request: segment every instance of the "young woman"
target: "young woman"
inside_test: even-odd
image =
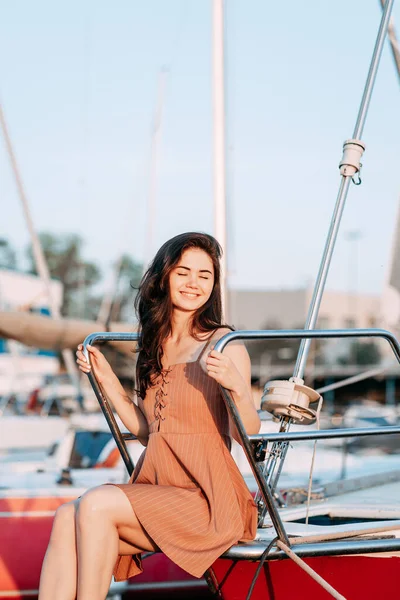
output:
[[[99,486],[86,492],[80,499],[63,505],[57,510],[49,544],[42,568],[39,600],[103,600],[107,594],[113,573],[116,580],[122,580],[142,572],[140,552],[160,549],[172,560],[192,575],[200,577],[218,556],[239,540],[254,539],[258,510],[230,453],[230,435],[235,436],[220,391],[219,384],[230,390],[248,434],[258,433],[260,424],[250,390],[250,361],[245,347],[241,343],[229,344],[223,354],[213,351],[213,344],[230,330],[221,323],[220,246],[212,236],[200,233],[185,233],[172,238],[161,247],[141,282],[136,302],[141,337],[137,365],[137,405],[129,398],[105,358],[97,348],[88,347],[96,377],[124,424],[146,447],[128,484]],[[80,345],[77,352],[77,363],[84,373],[90,372]]]

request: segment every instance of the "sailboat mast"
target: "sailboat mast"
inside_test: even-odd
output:
[[[156,219],[157,172],[159,146],[161,134],[162,118],[167,75],[168,71],[164,66],[160,71],[158,79],[158,87],[156,108],[154,114],[151,144],[150,169],[150,174],[148,196],[148,204],[147,202],[148,212],[147,231],[145,243],[144,269],[146,270],[149,262],[153,256],[154,248],[154,227]]]
[[[222,248],[223,252],[221,263],[221,285],[223,316],[226,322],[228,318],[227,275],[226,242],[226,177],[225,154],[225,110],[224,87],[224,0],[212,0],[213,22],[213,41],[212,64],[213,92],[213,138],[214,160],[214,233]]]
[[[391,18],[389,22],[388,31],[388,36],[391,47],[391,49],[396,68],[398,76],[400,82],[400,48],[398,40],[396,35],[393,18]],[[385,5],[385,0],[380,0],[383,9]]]
[[[51,291],[51,280],[48,267],[40,241],[34,226],[27,198],[8,130],[2,106],[0,102],[0,123],[4,136],[7,152],[10,160],[16,183],[24,214],[31,240],[34,260],[38,274],[44,286],[48,300],[51,315],[55,318],[60,318],[60,311],[58,306]],[[80,392],[80,385],[79,376],[74,359],[73,355],[71,350],[63,349],[62,354],[67,371],[79,394]]]

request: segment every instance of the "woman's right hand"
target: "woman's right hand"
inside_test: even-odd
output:
[[[93,367],[97,380],[102,383],[115,377],[115,375],[109,363],[99,349],[88,344],[87,349],[90,354]],[[91,370],[91,366],[87,361],[83,352],[83,345],[79,343],[76,354],[77,359],[76,361],[80,370],[87,375]]]

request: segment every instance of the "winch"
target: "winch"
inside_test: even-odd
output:
[[[320,394],[308,386],[304,385],[304,379],[297,377],[292,377],[288,380],[271,380],[265,384],[261,404],[261,409],[270,413],[277,418],[285,418],[290,419],[293,423],[305,425],[313,424],[316,420],[317,412],[317,406],[315,408],[310,408],[310,404],[315,404],[319,402],[320,398]]]

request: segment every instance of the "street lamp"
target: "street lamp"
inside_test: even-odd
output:
[[[362,236],[362,232],[359,230],[353,230],[345,233],[345,238],[349,243],[348,266],[348,304],[347,308],[348,314],[348,321],[346,325],[348,327],[357,327],[357,304],[358,282],[358,242]]]

